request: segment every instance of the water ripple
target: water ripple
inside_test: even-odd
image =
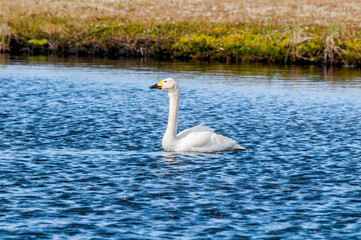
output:
[[[197,70],[186,72],[162,63],[155,66],[130,65],[134,63],[124,62],[124,67],[104,68],[100,65],[83,66],[16,64],[8,61],[2,69],[0,99],[0,237],[24,239],[58,238],[175,239],[223,239],[282,238],[302,239],[359,238],[361,222],[361,190],[360,186],[361,126],[360,120],[361,102],[355,94],[360,95],[360,78],[351,83],[340,81],[329,83],[316,80],[326,78],[322,74],[304,70],[299,72],[297,88],[287,71],[269,67],[266,74],[254,75],[252,68],[242,67],[248,77],[242,77],[242,73],[224,69],[224,76],[220,71],[198,74]],[[149,85],[168,75],[179,78],[182,85],[179,129],[203,123],[236,140],[249,149],[245,152],[202,154],[162,152],[160,143],[167,119],[167,97],[164,93],[148,90]],[[249,76],[257,79],[251,83]]]

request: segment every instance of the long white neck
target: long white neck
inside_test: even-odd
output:
[[[162,143],[163,147],[167,150],[172,145],[176,144],[177,138],[178,115],[179,103],[179,89],[177,89],[171,92],[168,92],[169,100],[169,110],[168,123],[167,128],[163,137]]]

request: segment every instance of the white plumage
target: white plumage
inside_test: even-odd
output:
[[[168,125],[162,140],[162,145],[164,150],[174,152],[213,152],[233,150],[247,150],[241,146],[235,141],[227,137],[218,134],[214,132],[214,129],[206,126],[200,125],[187,129],[177,134],[179,99],[179,88],[177,82],[171,78],[167,78],[152,86],[149,88],[158,89],[168,92],[169,100],[169,110]]]

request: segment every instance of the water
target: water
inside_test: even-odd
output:
[[[361,71],[350,68],[326,69],[315,67],[281,67],[257,65],[231,65],[188,63],[37,58],[13,59],[2,56],[0,68],[0,239],[7,239],[223,239],[315,239],[346,238],[361,239],[361,97]],[[167,121],[167,94],[147,87],[166,77],[178,79],[181,89],[179,130],[202,123],[215,128],[217,132],[233,138],[249,149],[243,152],[204,154],[171,154],[162,151],[161,140]]]

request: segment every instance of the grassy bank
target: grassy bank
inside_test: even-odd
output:
[[[99,1],[51,0],[37,1],[33,0],[23,1],[10,1],[0,0],[0,51],[5,53],[20,54],[62,54],[91,55],[117,57],[122,56],[143,57],[212,59],[228,61],[256,61],[290,63],[347,64],[361,65],[361,7],[357,0],[331,1],[321,0],[316,3],[310,0],[296,1],[266,1],[196,0],[169,1],[163,0],[133,1],[129,0],[119,1],[107,0]]]

